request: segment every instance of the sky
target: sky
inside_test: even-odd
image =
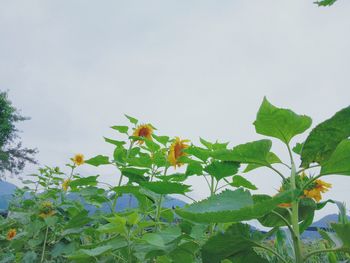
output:
[[[20,124],[22,142],[27,146],[39,148],[37,158],[41,165],[63,166],[76,153],[83,153],[87,158],[101,153],[111,156],[113,148],[103,141],[103,136],[117,138],[118,134],[110,130],[111,125],[126,125],[125,113],[135,117],[144,123],[151,123],[157,128],[159,133],[189,139],[197,144],[199,137],[211,140],[229,141],[231,146],[264,138],[256,133],[252,124],[264,95],[277,107],[289,108],[300,114],[312,116],[314,126],[350,104],[350,34],[350,1],[340,0],[330,8],[319,8],[310,1],[301,0],[277,1],[270,0],[200,1],[88,1],[84,0],[36,1],[0,0],[0,90],[8,90],[10,99],[30,120]],[[259,187],[258,193],[274,194],[280,185],[280,178],[263,168],[245,176]],[[347,202],[350,207],[350,197],[348,190],[350,179],[343,176],[330,176],[324,180],[333,183],[333,189],[324,197]],[[81,166],[79,172],[86,175],[99,173],[105,182],[117,183],[118,172],[106,167],[96,168]],[[193,186],[192,197],[198,200],[208,195],[205,181],[196,176],[189,181]],[[286,150],[279,141],[274,140],[273,150],[287,160]],[[336,206],[327,206],[317,217],[336,212]],[[28,166],[23,174],[36,172],[37,167]],[[293,143],[304,141],[305,136],[297,136]],[[18,179],[9,177],[9,181],[19,184]]]

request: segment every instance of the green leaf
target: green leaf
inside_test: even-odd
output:
[[[193,156],[194,156],[204,162],[208,159],[210,155],[208,150],[200,147],[194,146],[193,145],[183,151],[185,152]]]
[[[299,155],[301,154],[302,150],[304,144],[302,143],[297,143],[292,149],[293,152]]]
[[[141,186],[158,194],[184,194],[189,191],[190,186],[178,183],[168,182],[163,182],[159,181],[157,182],[141,182],[140,184]]]
[[[205,171],[212,176],[213,176],[218,180],[235,174],[238,172],[238,168],[240,167],[239,163],[230,161],[213,161],[212,163],[205,167]]]
[[[138,121],[136,118],[129,116],[125,114],[124,114],[126,118],[130,121],[130,123],[137,125]]]
[[[105,141],[106,142],[107,142],[116,146],[119,147],[123,146],[125,143],[124,141],[120,141],[111,139],[109,138],[103,137]]]
[[[151,152],[155,152],[159,150],[160,148],[160,146],[156,143],[153,141],[146,138],[143,138],[143,140],[145,143],[147,147]]]
[[[317,4],[319,6],[330,6],[334,4],[337,0],[323,0],[319,1],[316,1],[315,4]]]
[[[193,175],[202,175],[203,173],[203,168],[201,164],[198,162],[194,161],[190,163],[189,163],[186,169],[186,175],[190,176]]]
[[[122,168],[120,169],[122,174],[123,175],[129,178],[129,182],[135,182],[137,183],[144,182],[148,181],[148,176],[147,178],[144,174],[148,172],[148,169],[127,168],[126,168]]]
[[[203,200],[180,209],[175,210],[178,215],[189,220],[202,223],[218,223],[235,222],[254,219],[262,216],[274,209],[278,204],[290,202],[292,199],[292,192],[287,191],[279,194],[267,200],[255,204],[249,191],[240,188],[234,191],[226,190],[217,195],[212,196],[207,199]]]
[[[78,178],[73,180],[69,183],[69,186],[73,189],[75,189],[80,186],[96,186],[98,183],[97,178],[100,176],[98,175],[94,176],[90,176],[82,178]]]
[[[233,148],[233,150],[224,150],[214,151],[212,154],[213,157],[222,160],[229,161],[233,161],[241,163],[255,164],[261,166],[270,166],[269,158],[271,158],[270,151],[272,144],[271,140],[264,139],[264,140],[255,141],[244,144],[239,145]]]
[[[154,134],[152,134],[152,137],[157,141],[165,146],[169,141],[170,139],[170,137],[166,136],[158,136]]]
[[[257,187],[249,181],[243,177],[239,175],[235,175],[231,184],[229,184],[235,187],[242,187],[240,186],[253,190],[257,190]]]
[[[231,225],[224,233],[219,233],[209,239],[203,246],[201,250],[202,257],[203,263],[219,263],[223,260],[232,258],[235,263],[238,258],[240,263],[240,259],[244,256],[245,260],[244,262],[266,262],[268,261],[260,257],[259,257],[253,249],[256,245],[256,242],[259,242],[261,238],[255,237],[252,235],[252,231],[249,225],[240,223],[236,223]],[[252,261],[246,261],[249,259],[255,259]]]
[[[301,157],[302,163],[302,167],[308,168],[311,163],[315,162],[321,164],[325,163],[330,157],[336,148],[339,143],[350,136],[350,106],[345,108],[338,112],[333,116],[329,119],[321,123],[314,128],[310,133],[306,140],[302,149]]]
[[[288,109],[277,108],[270,103],[265,97],[259,110],[257,116],[255,123],[254,121],[255,128],[257,133],[264,135],[273,137],[279,139],[285,143],[288,144],[293,137],[306,131],[311,125],[312,121],[310,117],[303,115],[299,115]]]
[[[320,174],[323,175],[335,174],[344,175],[350,175],[350,141],[349,139],[345,139],[339,144],[327,162],[324,163],[321,168]]]
[[[67,256],[68,259],[82,259],[86,258],[95,257],[99,256],[113,249],[113,247],[109,245],[105,245],[107,246],[100,246],[95,248],[89,249],[80,249],[73,254]]]
[[[204,140],[206,139],[200,138],[200,141],[202,144],[203,145],[208,149],[211,150],[213,145],[211,142]]]
[[[342,246],[343,248],[347,248],[348,252],[350,251],[350,223],[342,224],[335,223],[331,223],[331,226],[332,228],[336,233],[338,237],[342,242]]]
[[[159,235],[154,233],[147,233],[142,236],[142,240],[143,240],[149,244],[160,247],[164,247],[165,246],[163,238]]]
[[[108,156],[98,155],[85,161],[85,163],[95,166],[110,164]]]
[[[112,126],[111,128],[118,131],[119,132],[124,134],[128,134],[128,126]]]
[[[267,160],[269,164],[273,164],[280,163],[282,162],[277,155],[272,152],[268,152],[266,160]],[[263,166],[259,164],[247,164],[249,165],[245,168],[244,173],[246,173],[253,170]]]

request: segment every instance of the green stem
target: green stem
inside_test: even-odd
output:
[[[43,248],[42,250],[41,261],[40,261],[41,263],[44,262],[44,258],[46,246],[48,234],[48,231],[49,227],[47,225],[44,241]]]
[[[293,198],[292,207],[292,217],[291,215],[292,227],[294,232],[293,241],[295,257],[295,262],[298,263],[302,263],[303,261],[301,243],[300,237],[299,222],[299,203],[298,196],[294,196]],[[287,145],[287,146],[291,161],[291,186],[293,191],[297,190],[296,181],[296,167],[293,158],[292,153],[288,144]]]
[[[159,224],[160,226],[160,217],[161,211],[162,201],[163,195],[160,195],[160,197],[157,205],[156,220],[156,229],[158,230],[160,229]]]

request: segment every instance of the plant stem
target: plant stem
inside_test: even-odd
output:
[[[158,230],[161,228],[159,227],[160,223],[159,225],[161,211],[162,201],[163,195],[160,195],[160,197],[157,205],[156,220],[156,229]]]
[[[47,226],[44,240],[43,248],[42,250],[41,261],[40,261],[41,263],[44,262],[44,258],[46,246],[47,239],[48,235],[48,231],[49,227]]]
[[[301,243],[300,239],[299,220],[299,203],[298,196],[294,196],[293,198],[292,207],[292,214],[291,218],[293,231],[294,231],[293,240],[294,249],[295,257],[295,262],[298,263],[302,263],[303,261]],[[293,191],[297,190],[296,183],[296,169],[292,154],[289,146],[287,143],[287,146],[291,161],[291,186]]]

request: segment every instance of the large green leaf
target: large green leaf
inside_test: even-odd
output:
[[[241,163],[255,164],[261,166],[271,166],[269,161],[270,157],[270,151],[272,144],[271,140],[264,139],[264,140],[255,141],[239,145],[233,148],[233,150],[220,150],[212,152],[212,156],[220,160],[229,161],[233,161]]]
[[[181,183],[167,182],[158,181],[156,182],[141,182],[140,184],[141,186],[158,194],[184,194],[189,191],[190,186],[189,185],[179,184]]]
[[[302,148],[301,157],[303,167],[308,167],[310,163],[315,162],[321,164],[325,163],[330,157],[336,148],[339,143],[350,136],[350,106],[345,108],[338,112],[333,116],[329,119],[323,122],[318,125],[311,131],[304,144]]]
[[[235,260],[239,258],[241,259],[244,254],[245,259],[254,258],[254,261],[244,261],[247,262],[268,262],[257,255],[253,248],[253,247],[257,246],[255,242],[259,242],[260,238],[253,236],[249,225],[240,223],[236,223],[231,225],[224,233],[219,233],[209,239],[203,246],[201,250],[203,263],[219,263],[225,259],[232,259],[236,262]]]
[[[342,242],[342,247],[347,248],[348,252],[350,251],[350,223],[343,224],[333,223],[332,225],[331,223],[332,230],[333,228],[338,237]]]
[[[229,185],[236,187],[244,187],[253,190],[257,190],[257,187],[249,181],[243,177],[239,175],[235,175],[233,178],[232,183]]]
[[[340,143],[339,144],[333,153],[327,161],[322,166],[320,174],[323,175],[333,174],[346,175],[350,175],[350,141],[349,139],[345,139]]]
[[[233,175],[237,173],[240,166],[238,162],[226,161],[213,161],[212,163],[207,166],[206,166],[204,170],[209,174],[213,176],[218,180]]]
[[[148,169],[143,169],[131,168],[127,167],[129,168],[122,168],[120,169],[122,174],[123,175],[129,178],[129,182],[134,182],[138,183],[146,181],[148,181],[149,178],[144,174],[148,172]]]
[[[274,137],[279,139],[285,143],[288,144],[293,137],[306,131],[311,125],[312,121],[310,117],[303,115],[299,115],[288,109],[277,108],[270,103],[265,97],[259,110],[257,114],[256,122],[254,122],[255,128],[257,133],[268,136]]]
[[[244,220],[249,220],[261,217],[275,208],[278,204],[290,202],[292,199],[292,193],[288,191],[279,194],[269,199],[262,202],[254,203],[253,199],[249,191],[241,189],[238,189],[234,191],[226,190],[217,195],[212,196],[207,199],[203,200],[180,209],[176,209],[176,213],[183,218],[196,222],[205,223],[215,223],[236,222]]]

